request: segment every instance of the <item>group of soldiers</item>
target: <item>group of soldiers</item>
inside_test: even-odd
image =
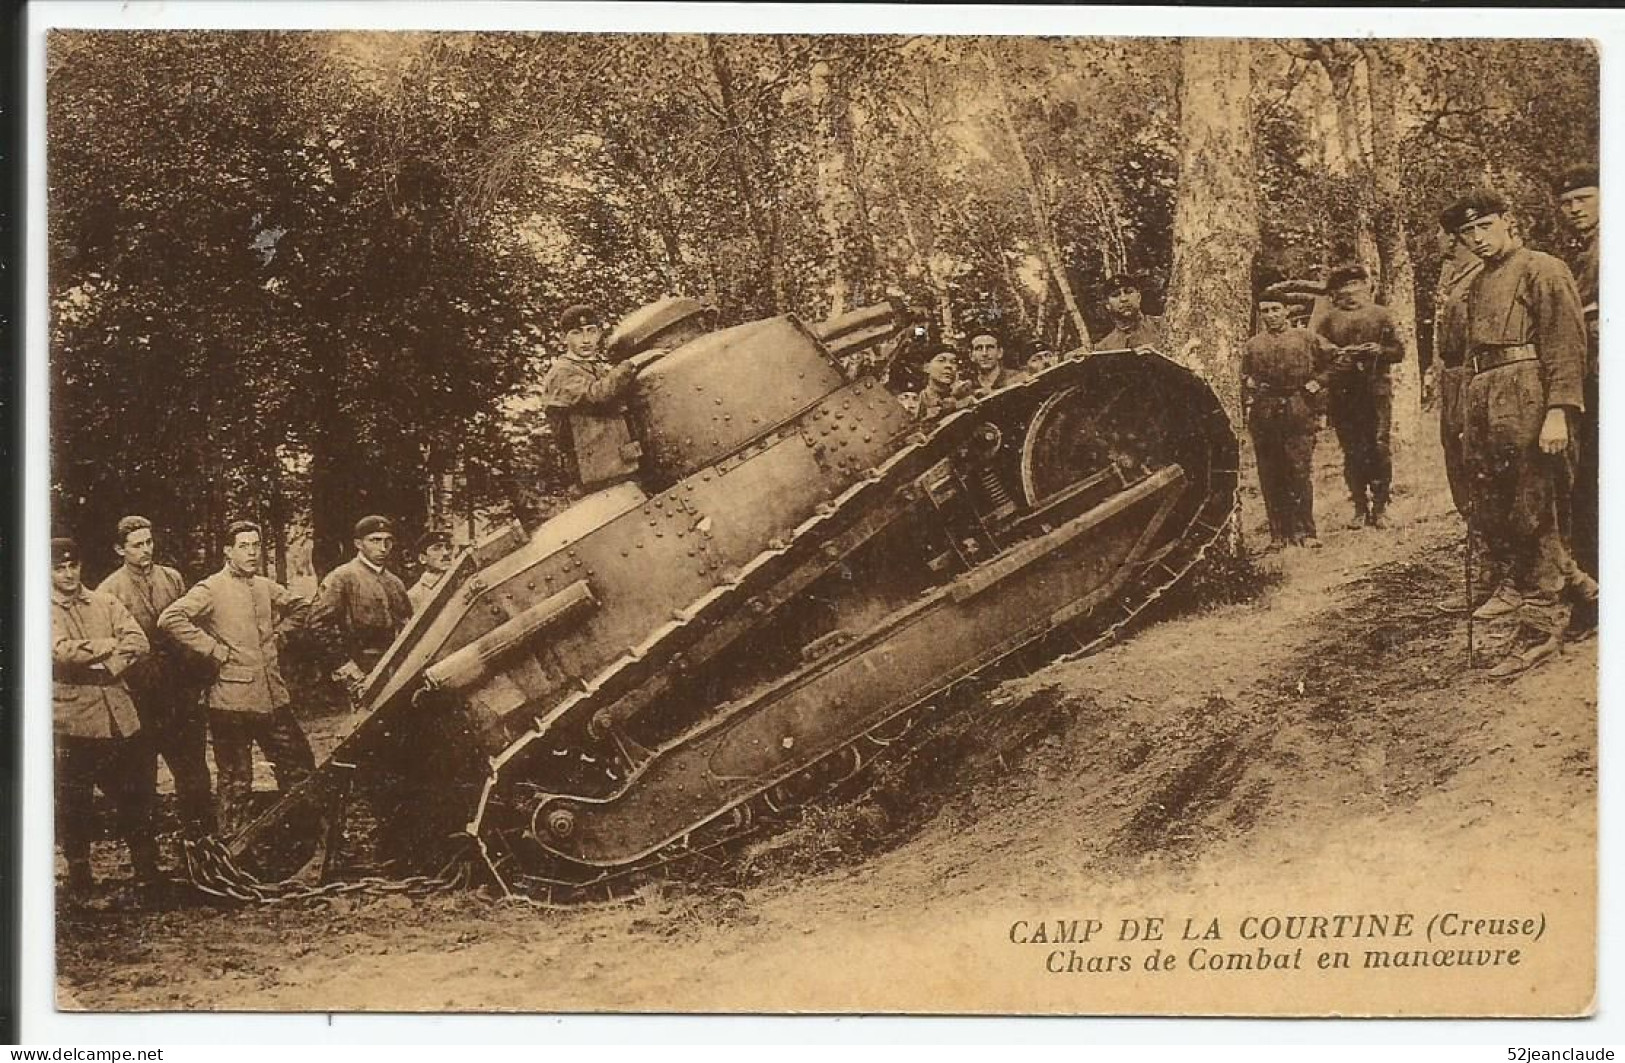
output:
[[[1454,503],[1469,527],[1469,563],[1479,563],[1461,602],[1445,607],[1481,622],[1506,622],[1513,628],[1504,655],[1490,670],[1498,678],[1517,675],[1559,651],[1565,639],[1589,635],[1596,623],[1598,443],[1598,180],[1595,166],[1576,166],[1564,173],[1552,190],[1581,247],[1571,264],[1523,245],[1503,197],[1485,189],[1466,194],[1439,213],[1440,228],[1451,246],[1435,303],[1434,379],[1441,410],[1441,438]],[[1313,509],[1312,458],[1319,417],[1324,412],[1339,438],[1352,505],[1350,527],[1385,525],[1392,469],[1389,439],[1392,401],[1389,367],[1405,359],[1405,345],[1389,311],[1373,301],[1369,276],[1359,264],[1332,269],[1325,284],[1334,304],[1306,329],[1288,326],[1286,294],[1268,288],[1257,302],[1262,327],[1243,355],[1244,393],[1273,547],[1319,546]]]
[[[114,807],[116,831],[127,844],[136,881],[149,887],[164,881],[156,839],[157,758],[162,756],[174,779],[177,815],[186,841],[242,828],[251,814],[254,745],[268,761],[281,792],[295,786],[315,769],[314,754],[295,714],[279,656],[278,633],[305,627],[319,636],[311,641],[331,677],[353,696],[411,617],[429,602],[455,561],[451,535],[431,530],[417,543],[422,575],[411,589],[385,566],[395,551],[394,525],[382,516],[364,516],[353,528],[354,557],[327,574],[312,602],[261,574],[261,530],[244,520],[224,529],[222,568],[188,588],[176,569],[155,563],[156,541],[150,519],[131,515],[116,523],[114,550],[121,563],[94,591],[82,584],[80,549],[70,536],[51,539],[53,684],[58,840],[67,863],[69,896],[84,898],[92,891],[93,790],[100,788]],[[205,756],[211,738],[218,785],[218,813]]]

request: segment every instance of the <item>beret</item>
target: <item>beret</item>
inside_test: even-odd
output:
[[[452,538],[449,532],[443,531],[428,531],[417,541],[417,553],[426,553],[431,546],[438,544],[452,545]]]
[[[71,561],[79,561],[79,552],[74,539],[67,537],[52,537],[50,546],[52,566]]]
[[[567,333],[584,325],[599,322],[599,313],[592,307],[585,304],[573,304],[563,311],[559,319],[559,331]]]
[[[1358,263],[1350,263],[1336,266],[1327,274],[1327,289],[1334,289],[1356,281],[1369,281],[1370,277],[1369,271],[1362,265]]]
[[[384,532],[393,534],[394,530],[392,522],[383,516],[369,515],[359,520],[354,527],[353,538],[359,539],[375,533]]]
[[[1130,290],[1138,292],[1143,291],[1143,279],[1140,275],[1128,272],[1109,275],[1102,284],[1102,291],[1109,295],[1125,290]]]
[[[1575,189],[1599,187],[1599,168],[1593,164],[1578,164],[1567,167],[1552,186],[1554,194],[1560,196]]]
[[[1470,222],[1486,216],[1506,213],[1508,209],[1507,201],[1496,192],[1484,188],[1467,193],[1442,211],[1439,216],[1440,226],[1453,234]]]

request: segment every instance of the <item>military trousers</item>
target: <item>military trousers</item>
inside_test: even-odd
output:
[[[1392,398],[1390,382],[1385,378],[1373,378],[1358,374],[1346,374],[1340,379],[1335,379],[1331,390],[1328,414],[1343,453],[1344,478],[1351,498],[1361,512],[1369,505],[1387,506],[1392,475],[1391,442]]]
[[[179,686],[142,688],[131,685],[131,692],[142,726],[157,756],[162,756],[174,779],[178,817],[186,837],[195,838],[214,833],[217,827],[213,804],[212,783],[207,763],[208,717],[200,698],[200,691]]]
[[[1272,540],[1294,541],[1317,536],[1313,510],[1312,462],[1316,436],[1316,415],[1304,396],[1264,397],[1254,400],[1249,418],[1249,430],[1253,440],[1260,485]]]
[[[130,737],[94,738],[59,735],[55,737],[56,837],[69,863],[88,861],[92,842],[98,833],[95,815],[95,790],[99,788],[112,805],[116,833],[126,841],[138,870],[156,857],[153,814],[156,786],[156,760],[148,736],[142,733]]]
[[[1582,570],[1594,577],[1598,574],[1600,450],[1598,406],[1599,396],[1599,374],[1589,373],[1584,380],[1584,400],[1586,409],[1577,419],[1576,459],[1570,509],[1570,542],[1575,561]]]
[[[1559,511],[1568,504],[1574,446],[1562,455],[1542,454],[1537,441],[1548,410],[1540,362],[1531,359],[1474,374],[1466,387],[1465,432],[1466,458],[1472,485],[1470,521],[1483,538],[1492,562],[1526,595],[1555,596],[1573,581],[1576,568],[1560,526]]]
[[[1440,437],[1447,479],[1453,503],[1458,512],[1465,516],[1468,509],[1469,476],[1467,470],[1465,439],[1467,385],[1472,376],[1472,370],[1467,366],[1441,367],[1437,376],[1437,386],[1440,415]]]
[[[236,835],[249,823],[253,787],[253,747],[256,743],[270,764],[279,792],[286,792],[314,772],[314,756],[305,735],[289,706],[283,706],[265,714],[210,709],[209,715],[220,796],[220,825],[227,838]]]

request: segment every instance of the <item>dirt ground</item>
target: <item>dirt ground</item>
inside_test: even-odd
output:
[[[1319,495],[1325,550],[1289,550],[1262,560],[1262,588],[1240,603],[1210,605],[1142,627],[1117,646],[956,697],[912,757],[851,802],[810,815],[798,828],[746,852],[728,878],[687,888],[649,885],[627,899],[565,911],[538,909],[469,892],[422,898],[350,896],[266,908],[64,909],[58,914],[59,1006],[97,1010],[746,1010],[1149,1013],[1528,1013],[1584,1011],[1591,997],[1595,916],[1596,639],[1507,684],[1467,666],[1463,625],[1434,606],[1460,591],[1460,526],[1437,479],[1396,500],[1392,531],[1341,530],[1335,445],[1322,444]],[[1118,941],[1121,919],[1161,916],[1169,928],[1220,922],[1226,952],[1249,952],[1262,943],[1235,936],[1244,915],[1342,912],[1541,916],[1540,939],[1471,941],[1525,949],[1522,966],[1459,972],[1205,972],[1178,941],[1179,971],[1145,974],[1146,943]],[[1132,959],[1133,972],[1053,974],[1050,947],[1012,943],[1042,921],[1099,916],[1113,937],[1072,951]]]

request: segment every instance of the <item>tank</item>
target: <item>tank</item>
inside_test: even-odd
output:
[[[811,326],[788,314],[709,332],[678,347],[629,354],[641,364],[626,411],[637,446],[638,476],[583,497],[536,529],[505,528],[468,550],[364,683],[356,727],[313,776],[250,823],[203,878],[317,881],[383,868],[392,876],[470,871],[502,888],[536,894],[616,882],[698,852],[715,851],[884,756],[908,721],[952,686],[1039,642],[1074,655],[1115,636],[1151,601],[1187,574],[1226,527],[1236,502],[1237,438],[1214,394],[1197,376],[1152,350],[1108,351],[1069,358],[926,424],[875,378],[848,372],[855,353],[897,337],[906,322],[894,307],[876,306]]]

